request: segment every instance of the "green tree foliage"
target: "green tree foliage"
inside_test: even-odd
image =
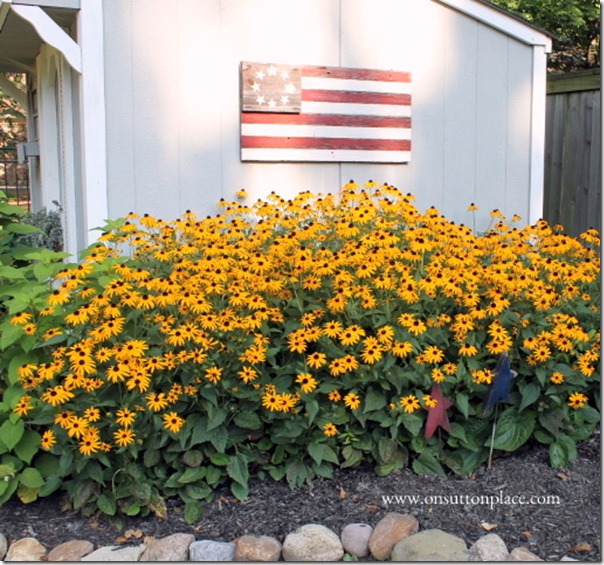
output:
[[[600,63],[600,4],[598,0],[492,0],[493,3],[518,15],[530,22],[554,34],[553,49],[548,66],[551,71],[562,72],[594,67],[598,67]]]
[[[0,89],[0,146],[11,146],[26,139],[26,111],[16,100],[9,96]],[[13,73],[0,73],[4,77],[14,83],[19,88],[24,91],[25,89],[25,75]]]

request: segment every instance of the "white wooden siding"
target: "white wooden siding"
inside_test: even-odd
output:
[[[508,216],[518,213],[528,219],[531,146],[532,47],[434,0],[175,0],[168,4],[159,0],[124,0],[104,3],[109,213],[114,218],[135,210],[173,219],[189,208],[202,215],[215,213],[214,204],[222,197],[230,199],[239,188],[246,188],[254,199],[275,190],[287,197],[302,190],[335,191],[348,180],[388,182],[416,195],[419,208],[434,205],[453,220],[469,224],[473,218],[466,210],[471,201],[481,206],[477,227],[487,227],[491,208],[499,208]],[[241,163],[239,156],[239,62],[243,60],[289,64],[334,65],[412,71],[413,115],[412,154],[411,164]]]

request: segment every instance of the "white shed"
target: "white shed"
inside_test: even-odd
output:
[[[30,123],[28,152],[33,181],[34,208],[60,201],[65,212],[66,249],[74,253],[96,238],[90,229],[132,211],[153,214],[169,221],[189,208],[201,215],[213,214],[219,198],[233,199],[235,192],[244,187],[254,200],[274,190],[285,196],[304,190],[332,193],[349,180],[387,182],[415,195],[420,209],[434,205],[449,218],[462,223],[471,223],[468,204],[478,204],[477,229],[484,229],[490,221],[489,212],[497,207],[507,216],[519,214],[529,223],[542,216],[546,75],[546,55],[552,47],[549,35],[484,0],[174,0],[169,3],[159,0],[0,0],[0,71],[26,71],[29,77],[27,97]],[[401,162],[366,162],[365,157],[322,161],[293,159],[248,161],[242,157],[240,70],[244,62],[306,67],[384,71],[410,77],[410,105],[406,123],[413,133],[404,141],[409,152]]]

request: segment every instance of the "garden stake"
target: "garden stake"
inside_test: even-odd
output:
[[[487,468],[490,470],[492,466],[492,457],[494,449],[494,438],[496,430],[497,418],[497,414],[498,404],[496,404],[495,407],[495,416],[492,429],[491,442],[490,448]]]

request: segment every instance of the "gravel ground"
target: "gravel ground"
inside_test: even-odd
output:
[[[59,493],[27,505],[13,499],[0,508],[0,530],[10,541],[31,535],[50,548],[70,539],[88,539],[98,546],[119,543],[139,543],[143,536],[163,537],[175,533],[192,533],[199,539],[230,541],[244,534],[273,536],[282,541],[289,532],[304,524],[321,523],[338,533],[349,523],[364,522],[373,526],[388,512],[410,513],[418,519],[421,529],[439,528],[461,537],[471,544],[490,531],[499,535],[510,549],[523,545],[545,560],[558,560],[565,555],[583,561],[600,561],[601,505],[600,432],[579,445],[579,458],[563,471],[549,467],[547,450],[542,446],[527,446],[512,455],[495,459],[491,469],[481,468],[468,480],[459,480],[415,475],[409,468],[385,477],[377,477],[369,467],[338,471],[333,479],[313,482],[312,486],[293,491],[283,482],[252,480],[249,499],[243,502],[236,501],[225,487],[219,490],[214,501],[207,505],[198,523],[189,526],[182,518],[182,504],[170,500],[168,519],[146,518],[127,518],[120,529],[103,517],[87,518],[72,510],[63,510],[65,501]],[[385,496],[410,495],[418,498],[387,502]],[[512,504],[516,495],[525,497],[526,504]],[[480,504],[478,498],[487,496],[494,504]],[[438,503],[439,498],[449,497],[449,503]]]

